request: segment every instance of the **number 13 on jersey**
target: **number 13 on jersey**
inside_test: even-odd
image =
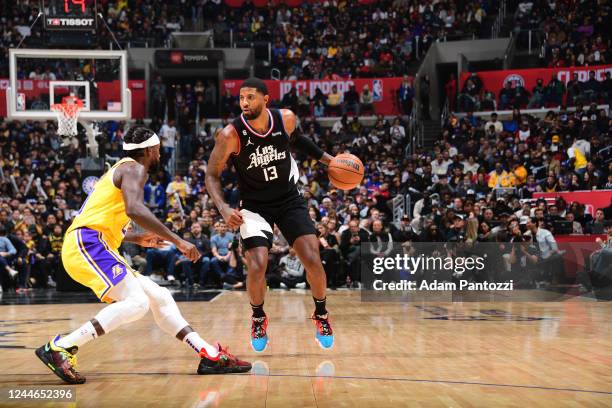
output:
[[[271,167],[263,168],[264,176],[266,181],[270,181],[278,178],[278,176],[276,166],[269,166]]]

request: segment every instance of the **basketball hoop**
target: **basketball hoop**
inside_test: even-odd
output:
[[[76,97],[71,95],[62,98],[62,103],[52,105],[51,109],[56,113],[58,122],[58,128],[57,133],[62,136],[77,136],[77,124],[78,116],[84,105],[82,100]]]

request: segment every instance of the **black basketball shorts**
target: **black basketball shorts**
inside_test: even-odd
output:
[[[243,219],[243,223],[240,227],[240,235],[244,249],[246,250],[257,247],[263,247],[271,248],[273,239],[273,227],[275,223],[291,247],[296,239],[303,235],[316,234],[316,229],[308,213],[306,202],[303,197],[298,196],[280,204],[263,204],[245,201],[241,202],[240,209]]]

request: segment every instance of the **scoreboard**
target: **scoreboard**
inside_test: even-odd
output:
[[[85,30],[90,31],[95,29],[97,20],[96,15],[97,11],[96,6],[96,0],[42,0],[44,13],[44,25],[46,30]]]

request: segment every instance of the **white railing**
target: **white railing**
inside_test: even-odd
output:
[[[405,209],[405,201],[403,196],[402,195],[398,195],[392,199],[393,217],[393,221],[397,227],[399,224],[403,215],[406,214]]]
[[[492,26],[491,33],[491,38],[493,39],[498,38],[506,16],[506,0],[502,0],[500,4],[499,11],[497,16]]]

